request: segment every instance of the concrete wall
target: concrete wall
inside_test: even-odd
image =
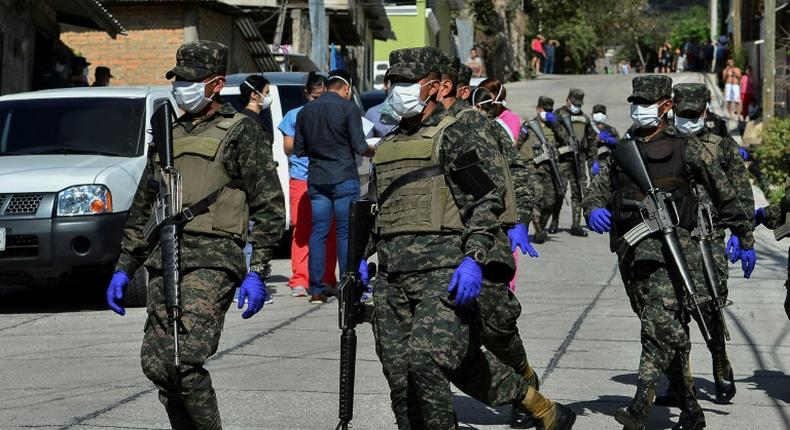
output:
[[[53,42],[57,41],[59,30],[55,12],[43,2],[38,0],[0,0],[0,94],[6,94],[27,91],[32,88],[33,80],[34,62],[36,58],[36,35],[39,30]]]

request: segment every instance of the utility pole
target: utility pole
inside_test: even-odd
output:
[[[715,42],[718,38],[718,8],[719,10],[718,0],[710,0],[710,39]]]
[[[776,0],[764,0],[764,14],[765,24],[764,45],[764,63],[762,68],[763,78],[763,89],[762,94],[763,116],[766,121],[774,116],[775,80],[775,56],[776,50],[775,41],[776,39],[775,34]]]
[[[741,14],[742,4],[742,0],[732,0],[732,12],[731,19],[732,17],[733,37],[734,40],[731,42],[736,49],[740,50],[742,42]]]

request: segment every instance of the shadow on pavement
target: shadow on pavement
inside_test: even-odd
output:
[[[52,285],[34,285],[30,284],[24,285],[0,286],[0,314],[53,313],[107,310],[107,305],[105,299],[105,286],[100,286],[97,282],[77,281],[65,281]]]
[[[466,424],[475,425],[509,425],[510,421],[510,406],[504,406],[496,408],[491,408],[469,397],[455,395],[453,401],[455,410],[457,411],[459,421]]]
[[[773,399],[779,400],[785,403],[790,403],[790,378],[783,372],[775,370],[755,370],[752,377],[737,380],[736,383],[748,383],[753,384],[743,387],[752,390],[761,390],[765,392],[767,396]]]

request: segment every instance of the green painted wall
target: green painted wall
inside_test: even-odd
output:
[[[425,13],[426,5],[425,0],[416,0],[417,11],[415,16],[389,16],[391,27],[397,38],[397,40],[382,41],[378,40],[374,41],[374,61],[387,61],[391,51],[397,49],[414,47],[426,45],[427,33],[427,26],[425,18]]]

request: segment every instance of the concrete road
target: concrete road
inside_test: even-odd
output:
[[[103,291],[62,291],[49,298],[49,291],[5,290],[0,295],[0,428],[93,429],[164,429],[170,426],[153,388],[141,373],[138,359],[145,309],[131,309],[123,319],[103,309]],[[563,231],[538,248],[541,255],[538,260],[522,258],[517,293],[525,308],[519,324],[531,361],[542,377],[542,391],[552,398],[570,404],[580,416],[575,429],[619,429],[611,416],[617,405],[627,402],[633,393],[639,354],[639,325],[629,306],[606,237],[594,234],[585,239],[572,237]],[[305,299],[290,298],[284,285],[289,269],[287,260],[275,261],[272,285],[279,288],[274,303],[253,319],[242,321],[239,310],[229,310],[218,354],[208,363],[218,395],[225,429],[332,429],[336,425],[338,362],[337,308],[335,302],[322,306],[308,305]],[[790,327],[782,310],[787,243],[776,243],[765,229],[757,230],[759,261],[751,281],[742,279],[740,267],[732,266],[730,289],[735,304],[726,311],[733,339],[729,347],[739,391],[731,406],[712,403],[711,360],[698,332],[692,327],[694,374],[710,429],[790,429],[790,380],[787,376],[790,352]],[[629,123],[625,100],[630,90],[630,79],[618,76],[549,77],[508,85],[508,105],[523,116],[533,116],[537,97],[546,93],[562,103],[571,85],[586,90],[585,112],[598,102],[608,105],[610,119],[622,132]],[[387,386],[375,354],[369,325],[359,329],[355,429],[394,429]],[[458,393],[454,400],[463,429],[507,429],[509,408],[487,408]],[[678,410],[658,407],[652,413],[649,429],[668,429],[677,418]],[[675,75],[688,83],[702,80],[697,74]],[[567,210],[561,227],[569,227]]]

